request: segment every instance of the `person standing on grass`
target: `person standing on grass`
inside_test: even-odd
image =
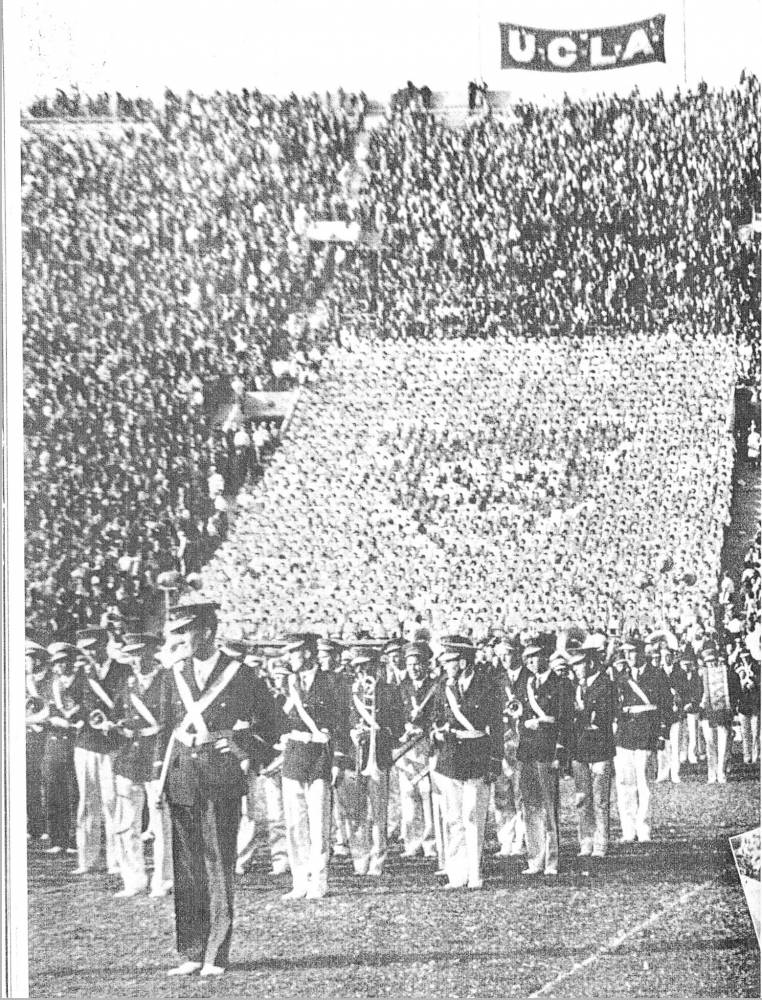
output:
[[[161,781],[170,805],[177,947],[183,961],[167,974],[180,977],[198,972],[203,977],[221,976],[227,968],[233,925],[233,907],[236,848],[242,796],[247,792],[246,774],[258,761],[259,747],[275,743],[280,733],[278,708],[263,687],[254,686],[251,668],[216,645],[217,620],[216,605],[206,602],[171,607],[166,627],[172,663],[162,697],[154,769]]]

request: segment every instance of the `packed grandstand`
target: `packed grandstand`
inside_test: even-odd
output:
[[[126,630],[157,627],[160,572],[202,570],[204,595],[221,602],[225,628],[258,639],[299,627],[331,633],[411,634],[420,622],[481,637],[494,628],[561,630],[572,623],[613,634],[665,625],[684,635],[693,626],[718,627],[720,562],[733,488],[735,387],[759,382],[759,241],[746,230],[760,204],[758,80],[744,74],[735,89],[514,107],[509,118],[483,108],[455,129],[413,100],[369,118],[365,95],[340,94],[278,100],[258,93],[166,96],[163,104],[103,100],[34,108],[23,137],[23,215],[27,628],[45,644],[102,620]],[[296,415],[281,442],[277,426],[223,420],[209,387],[221,382],[232,400],[251,390],[300,386]],[[320,219],[359,224],[360,242],[338,246],[309,240],[309,227]],[[79,124],[77,128],[45,127],[47,112]],[[758,629],[757,609],[747,607],[745,629]]]

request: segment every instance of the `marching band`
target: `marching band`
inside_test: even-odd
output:
[[[169,974],[218,976],[227,968],[233,924],[235,874],[245,872],[254,848],[254,798],[264,788],[272,873],[292,876],[285,901],[323,899],[329,892],[330,859],[349,856],[356,878],[379,879],[384,871],[393,816],[398,816],[402,858],[425,857],[450,889],[480,890],[483,886],[483,852],[488,829],[493,829],[500,857],[526,855],[525,876],[559,874],[559,782],[567,776],[573,781],[580,857],[603,858],[609,850],[611,787],[614,779],[623,842],[651,840],[651,755],[659,754],[658,779],[679,782],[682,759],[696,760],[704,734],[710,782],[725,781],[729,732],[735,708],[751,719],[759,701],[759,665],[743,648],[723,650],[705,636],[680,648],[670,632],[612,637],[573,629],[561,634],[492,632],[478,642],[465,635],[432,636],[421,628],[408,641],[359,635],[344,641],[311,632],[292,633],[266,642],[219,641],[216,605],[196,599],[169,607],[164,636],[133,632],[117,639],[104,628],[82,629],[73,643],[26,644],[29,836],[49,839],[48,854],[77,853],[76,875],[96,871],[103,843],[106,870],[121,877],[120,899],[149,891],[154,898],[174,893],[179,964]],[[745,760],[759,751],[751,731],[744,742]],[[148,840],[154,845],[151,878],[144,851]]]

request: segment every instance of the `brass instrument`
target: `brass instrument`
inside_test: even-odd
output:
[[[372,722],[370,729],[368,748],[368,759],[365,767],[360,770],[363,753],[363,746],[362,741],[358,741],[358,754],[356,764],[357,773],[364,777],[379,780],[381,776],[381,772],[377,762],[377,733],[378,727],[376,721],[376,695],[377,681],[374,677],[365,675],[357,681],[355,693],[364,703],[368,707]]]
[[[25,706],[25,720],[26,724],[31,726],[38,725],[47,720],[50,714],[50,709],[47,703],[40,696],[27,696]]]
[[[523,707],[521,701],[515,697],[511,697],[504,707],[504,714],[514,721],[518,720],[523,715]]]
[[[94,708],[89,712],[88,721],[91,728],[107,733],[117,725],[108,720],[103,711],[99,708]]]

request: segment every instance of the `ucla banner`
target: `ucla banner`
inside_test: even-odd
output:
[[[648,19],[611,27],[577,30],[549,30],[507,23],[500,23],[501,53],[501,68],[561,72],[583,72],[630,67],[653,62],[665,62],[664,41],[665,15],[661,14]]]

